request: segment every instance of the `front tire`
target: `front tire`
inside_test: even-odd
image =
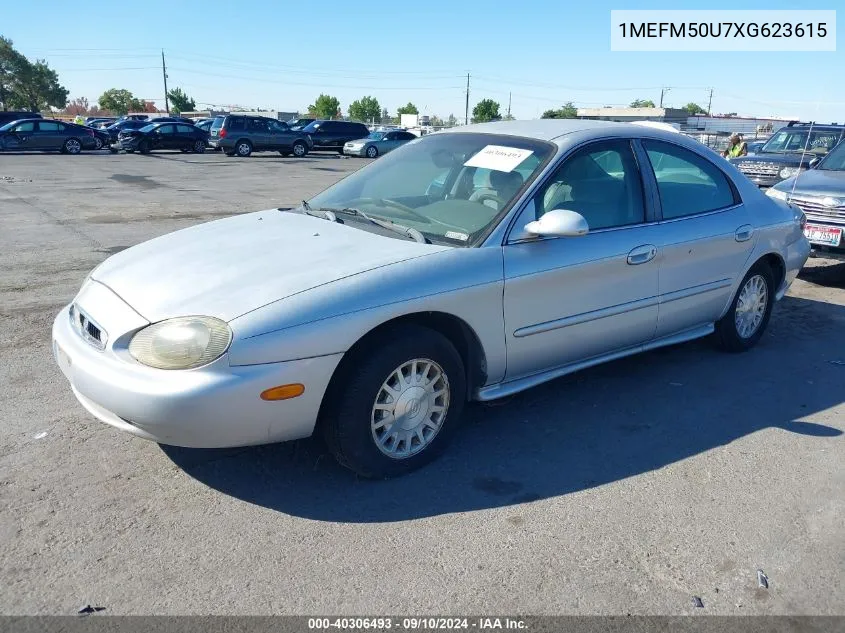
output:
[[[301,158],[307,155],[308,149],[305,143],[300,141],[296,141],[292,147],[293,155],[298,158]]]
[[[205,152],[206,146],[203,140],[197,140],[194,144],[193,148],[193,152],[199,154],[201,154]]]
[[[98,137],[95,136],[95,150],[100,150],[103,148],[103,144],[102,140]]]
[[[342,465],[367,478],[386,478],[401,475],[424,466],[442,453],[459,424],[466,397],[465,371],[462,359],[450,341],[436,331],[421,326],[403,326],[380,336],[379,344],[362,349],[345,360],[326,395],[319,426],[330,450]]]
[[[716,323],[715,332],[715,341],[721,349],[731,352],[744,352],[755,346],[763,335],[770,318],[774,302],[775,288],[774,276],[769,266],[763,262],[759,262],[754,265],[741,282],[729,310],[721,320]]]
[[[371,159],[373,159],[377,158],[379,154],[378,149],[374,146],[369,146],[366,150],[366,156]]]

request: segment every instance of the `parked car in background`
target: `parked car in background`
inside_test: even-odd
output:
[[[766,192],[771,197],[787,201],[799,207],[808,219],[803,231],[813,247],[813,254],[845,261],[845,241],[842,236],[845,231],[845,141],[842,141],[822,159],[809,170],[775,185]]]
[[[215,119],[204,119],[199,121],[194,124],[197,128],[210,133],[210,129]]]
[[[113,123],[117,120],[117,117],[87,117],[85,120],[85,125],[89,127],[96,128],[107,126]]]
[[[550,119],[479,124],[427,136],[360,169],[294,209],[272,209],[197,225],[121,251],[94,269],[72,302],[58,313],[52,329],[54,356],[79,401],[92,415],[121,430],[159,443],[193,447],[227,447],[298,439],[319,431],[340,463],[366,477],[392,477],[420,467],[440,454],[458,429],[465,402],[499,399],[598,363],[710,335],[721,348],[735,353],[753,348],[763,335],[774,306],[795,279],[810,252],[799,209],[768,197],[713,152],[679,134],[625,124],[583,120]]]
[[[105,129],[99,128],[95,128],[91,126],[84,126],[93,131],[95,144],[94,150],[107,149],[110,147],[112,141],[111,136]]]
[[[207,145],[207,133],[191,125],[180,123],[151,123],[139,129],[126,129],[119,132],[118,137],[119,149],[129,152],[137,151],[143,154],[156,150],[179,150],[186,152],[204,153]]]
[[[216,118],[210,128],[209,144],[213,148],[219,148],[229,156],[249,157],[254,151],[276,151],[285,156],[293,155],[297,157],[305,156],[312,149],[312,142],[308,135],[301,131],[293,131],[285,124],[269,117],[230,114]]]
[[[287,122],[287,125],[293,130],[300,130],[306,126],[316,120],[312,118],[298,118]]]
[[[0,150],[11,151],[57,151],[68,154],[79,154],[83,149],[88,150],[98,149],[94,130],[86,127],[65,122],[40,118],[32,118],[21,120],[17,120],[0,127]]]
[[[41,114],[37,112],[19,111],[0,111],[0,126],[4,125],[11,122],[20,120],[29,119],[43,118]]]
[[[166,122],[185,123],[189,125],[193,125],[195,124],[193,120],[188,118],[177,116],[164,116],[162,117],[155,117],[147,119],[149,123],[162,123]]]
[[[766,141],[751,141],[746,143],[747,155],[753,155],[758,154],[764,145],[765,145]]]
[[[372,132],[365,138],[345,143],[343,150],[344,154],[352,156],[375,158],[392,150],[418,137],[408,132],[400,131],[378,132]]]
[[[315,120],[303,128],[302,132],[306,133],[313,139],[313,146],[312,151],[337,151],[342,154],[344,146],[347,142],[367,137],[370,132],[366,125],[357,122],[328,120]]]
[[[796,124],[791,123],[775,132],[772,136],[754,155],[730,159],[733,164],[758,186],[765,187],[774,185],[808,169],[812,161],[823,156],[840,141],[845,133],[845,125]]]
[[[109,136],[109,147],[113,154],[119,150],[118,141],[119,133],[124,130],[135,130],[140,129],[150,124],[146,121],[131,119],[117,122],[101,130]]]

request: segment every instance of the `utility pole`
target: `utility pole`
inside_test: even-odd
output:
[[[166,111],[168,115],[170,114],[168,97],[167,82],[167,77],[164,52],[162,48],[162,68],[164,87],[165,103]]]
[[[465,116],[465,124],[468,124],[469,116],[469,104],[470,82],[470,75],[468,72],[467,77],[466,97]]]
[[[511,117],[511,100],[512,94],[513,93],[509,92],[509,100],[508,105],[507,118],[510,119]]]
[[[663,106],[664,94],[670,90],[670,88],[666,88],[665,87],[661,88],[660,100],[659,107],[662,108]]]
[[[710,88],[709,94],[709,98],[707,111],[707,115],[711,117],[711,111],[713,92],[713,88]]]

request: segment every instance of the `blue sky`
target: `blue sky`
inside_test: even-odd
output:
[[[199,103],[303,111],[321,91],[337,96],[344,112],[352,100],[370,94],[391,111],[410,100],[427,114],[464,116],[466,73],[471,75],[470,108],[482,98],[494,98],[506,112],[509,91],[512,95],[512,113],[519,118],[532,118],[569,100],[580,106],[625,105],[637,97],[659,101],[661,86],[670,86],[664,104],[677,107],[693,101],[705,106],[713,87],[713,113],[728,112],[761,116],[775,115],[823,121],[845,121],[845,84],[841,81],[845,58],[839,39],[837,52],[795,53],[639,53],[610,51],[610,9],[702,9],[700,2],[560,2],[556,0],[505,2],[475,0],[369,3],[327,0],[319,4],[253,0],[247,3],[148,0],[99,6],[44,0],[35,5],[15,2],[4,8],[0,32],[28,57],[47,59],[73,97],[85,96],[92,102],[109,87],[125,88],[162,105],[161,49],[166,53],[170,87],[181,87]],[[777,0],[721,2],[706,2],[707,9],[796,9],[796,3]],[[834,3],[828,2],[808,9],[835,9]]]

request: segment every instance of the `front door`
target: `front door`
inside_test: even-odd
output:
[[[18,124],[11,130],[5,141],[5,150],[25,150],[36,149],[34,135],[35,137],[36,124],[32,121],[27,121]]]
[[[658,272],[657,225],[651,221],[644,199],[642,180],[630,141],[619,140],[592,143],[576,151],[548,177],[529,206],[535,213],[523,213],[511,235],[518,235],[524,223],[555,209],[575,210],[587,220],[590,230],[585,236],[518,240],[504,246],[505,285],[504,312],[507,346],[507,379],[513,379],[614,352],[634,348],[653,338],[657,321]]]
[[[661,218],[656,242],[662,254],[659,290],[660,299],[657,332],[658,338],[700,327],[718,320],[732,298],[733,289],[753,250],[757,237],[749,214],[727,176],[710,161],[685,148],[666,142],[643,139],[642,143],[654,174],[661,211]]]

